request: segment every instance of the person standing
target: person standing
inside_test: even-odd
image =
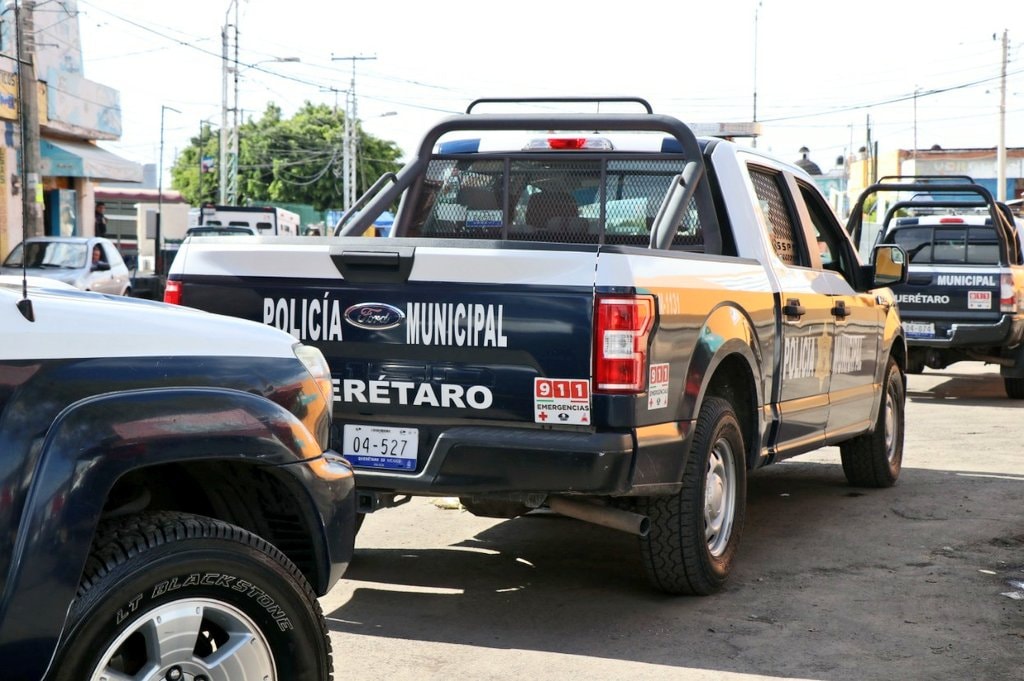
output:
[[[95,209],[94,234],[99,237],[105,237],[107,233],[107,218],[105,214],[105,204],[102,202],[96,202]]]

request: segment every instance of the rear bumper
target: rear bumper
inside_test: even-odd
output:
[[[1020,344],[1024,336],[1024,319],[1018,316],[1006,314],[995,324],[951,324],[947,336],[942,338],[923,338],[907,337],[907,347],[966,349],[974,347],[1012,347]]]
[[[647,429],[618,432],[561,431],[519,428],[465,426],[447,429],[437,439],[416,474],[356,467],[356,484],[361,489],[413,495],[446,495],[459,496],[504,493],[622,495],[637,491],[636,487],[679,482],[685,456],[681,441],[688,428],[672,427],[675,437],[665,438],[664,432],[647,434]]]

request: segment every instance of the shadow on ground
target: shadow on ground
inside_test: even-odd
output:
[[[954,472],[905,469],[899,485],[886,491],[848,488],[839,465],[796,461],[769,467],[750,476],[747,525],[736,567],[724,591],[708,598],[675,598],[652,591],[645,582],[635,538],[558,516],[528,516],[496,524],[456,545],[413,548],[361,547],[345,579],[353,583],[351,598],[329,615],[332,630],[395,639],[444,642],[486,648],[534,650],[729,672],[825,679],[1021,678],[1022,604],[1003,595],[1012,579],[1024,577],[1024,525],[1020,508],[1024,476],[983,477]],[[460,512],[433,508],[417,517],[425,525],[449,522]]]

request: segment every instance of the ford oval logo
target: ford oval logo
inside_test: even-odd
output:
[[[369,330],[383,330],[396,327],[404,320],[405,314],[399,308],[383,303],[370,302],[352,305],[345,310],[344,317],[348,323],[358,328]]]

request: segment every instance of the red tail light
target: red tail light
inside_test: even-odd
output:
[[[182,282],[175,280],[167,280],[164,291],[163,302],[180,305],[182,296]]]
[[[1010,272],[1001,274],[1000,311],[1006,313],[1016,313],[1018,310],[1017,298],[1013,280],[1013,276]]]
[[[595,391],[610,393],[640,393],[646,389],[647,346],[654,319],[654,296],[629,295],[598,296],[595,308],[594,373]]]

